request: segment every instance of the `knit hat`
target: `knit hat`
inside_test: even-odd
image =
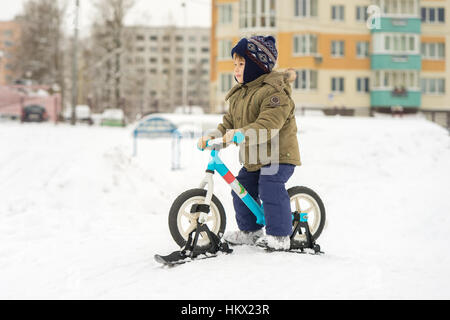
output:
[[[257,79],[262,75],[271,72],[275,65],[278,57],[278,52],[275,44],[276,40],[271,36],[263,37],[265,36],[254,36],[250,38],[242,38],[232,50],[230,55],[233,57],[235,52],[245,59],[246,63],[244,71],[244,83],[247,83]]]

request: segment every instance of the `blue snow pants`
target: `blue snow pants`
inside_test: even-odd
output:
[[[259,204],[263,203],[266,225],[266,234],[274,236],[290,236],[292,231],[292,217],[290,201],[285,185],[294,172],[296,166],[288,164],[280,164],[278,173],[274,175],[265,175],[260,173],[262,169],[264,173],[264,167],[258,171],[250,172],[243,167],[236,178]],[[263,228],[263,226],[257,224],[255,216],[235,193],[232,192],[237,224],[240,230],[245,231],[255,231]]]

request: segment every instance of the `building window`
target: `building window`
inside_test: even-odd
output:
[[[419,71],[403,71],[395,70],[397,71],[389,70],[381,70],[375,72],[374,83],[373,89],[390,90],[397,88],[406,88],[410,90],[419,90],[420,86],[419,81]]]
[[[331,19],[334,21],[344,21],[345,19],[345,7],[342,5],[335,5],[331,7]]]
[[[376,33],[373,37],[373,53],[386,54],[419,54],[419,47],[420,35],[416,34],[390,33],[388,34],[382,33]]]
[[[241,0],[239,12],[240,16],[240,28],[246,29],[247,28],[272,28],[276,26],[276,0]]]
[[[333,40],[331,43],[331,56],[334,57],[344,57],[344,41],[339,41]]]
[[[156,36],[150,36],[149,40],[150,39],[152,41],[157,41],[158,39],[158,37]]]
[[[363,41],[359,42],[359,40],[356,44],[356,50],[358,59],[359,58],[365,58],[369,57],[369,47],[370,43],[366,41]]]
[[[368,19],[368,15],[367,11],[368,7],[366,6],[356,6],[356,21],[361,22],[366,22]]]
[[[345,88],[344,87],[344,78],[342,77],[332,77],[331,82],[331,91],[336,93],[340,93],[344,92]]]
[[[382,6],[382,12],[385,14],[390,15],[394,15],[398,16],[403,15],[412,15],[416,16],[418,11],[417,9],[418,7],[418,0],[391,0],[387,1],[384,1],[383,5]],[[382,4],[377,0],[375,4],[379,6]]]
[[[317,54],[317,36],[312,34],[304,34],[302,35],[295,35],[294,38],[294,42],[293,46],[294,50],[294,55],[312,55]]]
[[[218,7],[218,17],[219,15],[218,23],[223,25],[224,24],[228,24],[232,23],[232,4],[219,4]]]
[[[232,87],[233,75],[229,73],[223,73],[221,74],[220,75],[220,89],[222,93],[225,93],[229,91]]]
[[[369,79],[368,77],[362,78],[358,77],[357,80],[356,86],[357,88],[357,92],[364,93],[369,93],[370,90],[369,85]]]
[[[13,30],[4,30],[3,33],[4,36],[7,37],[12,37],[13,35]]]
[[[440,78],[436,79],[432,78],[422,78],[421,81],[421,87],[422,93],[426,94],[430,94],[441,95],[445,94],[445,78]]]
[[[295,17],[300,17],[304,18],[313,17],[317,17],[318,15],[318,0],[294,0],[294,13]]]
[[[227,60],[231,59],[232,41],[230,40],[219,40],[218,46],[219,44],[218,59],[221,60]]]
[[[421,46],[422,59],[437,60],[445,60],[445,43],[422,43]]]
[[[380,3],[380,0],[376,0],[375,3],[378,6],[382,8],[382,12],[387,15],[404,16],[418,16],[418,0],[397,0],[381,1],[384,3]]]
[[[296,73],[298,74],[293,86],[295,90],[315,90],[317,89],[318,79],[318,74],[316,70],[297,70]]]
[[[445,8],[424,7],[422,7],[421,10],[421,16],[422,22],[427,23],[445,23]]]

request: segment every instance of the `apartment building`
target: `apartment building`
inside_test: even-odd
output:
[[[222,113],[227,107],[223,98],[234,84],[233,65],[230,54],[231,49],[241,38],[257,34],[275,36],[280,56],[275,69],[282,70],[293,67],[297,72],[297,79],[293,85],[293,98],[298,107],[344,107],[354,109],[358,115],[366,115],[373,111],[390,111],[392,107],[401,106],[404,110],[415,111],[419,109],[450,109],[450,73],[446,62],[449,58],[450,29],[449,24],[450,0],[445,0],[283,0],[213,0],[211,39],[211,109]]]
[[[210,29],[199,27],[182,28],[171,26],[152,27],[148,26],[129,26],[126,30],[127,45],[129,49],[123,56],[126,67],[137,82],[137,86],[134,91],[130,89],[125,94],[132,99],[134,103],[140,105],[143,113],[151,111],[170,112],[179,106],[188,105],[200,106],[209,112],[210,46]]]
[[[0,21],[0,85],[13,84],[16,79],[17,79],[17,75],[14,69],[14,53],[20,41],[20,24],[16,21]]]

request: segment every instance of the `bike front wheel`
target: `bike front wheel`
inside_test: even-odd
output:
[[[192,214],[191,211],[192,206],[196,204],[204,204],[206,198],[207,190],[201,189],[191,189],[178,196],[170,208],[168,221],[171,234],[175,242],[181,247],[185,246],[190,233],[197,225],[198,214]],[[210,211],[207,217],[206,224],[211,232],[220,237],[222,236],[226,227],[226,218],[225,211],[221,203],[216,196],[213,195],[210,207]],[[203,248],[208,247],[210,243],[210,239],[205,232],[202,232],[197,243],[198,247]]]

